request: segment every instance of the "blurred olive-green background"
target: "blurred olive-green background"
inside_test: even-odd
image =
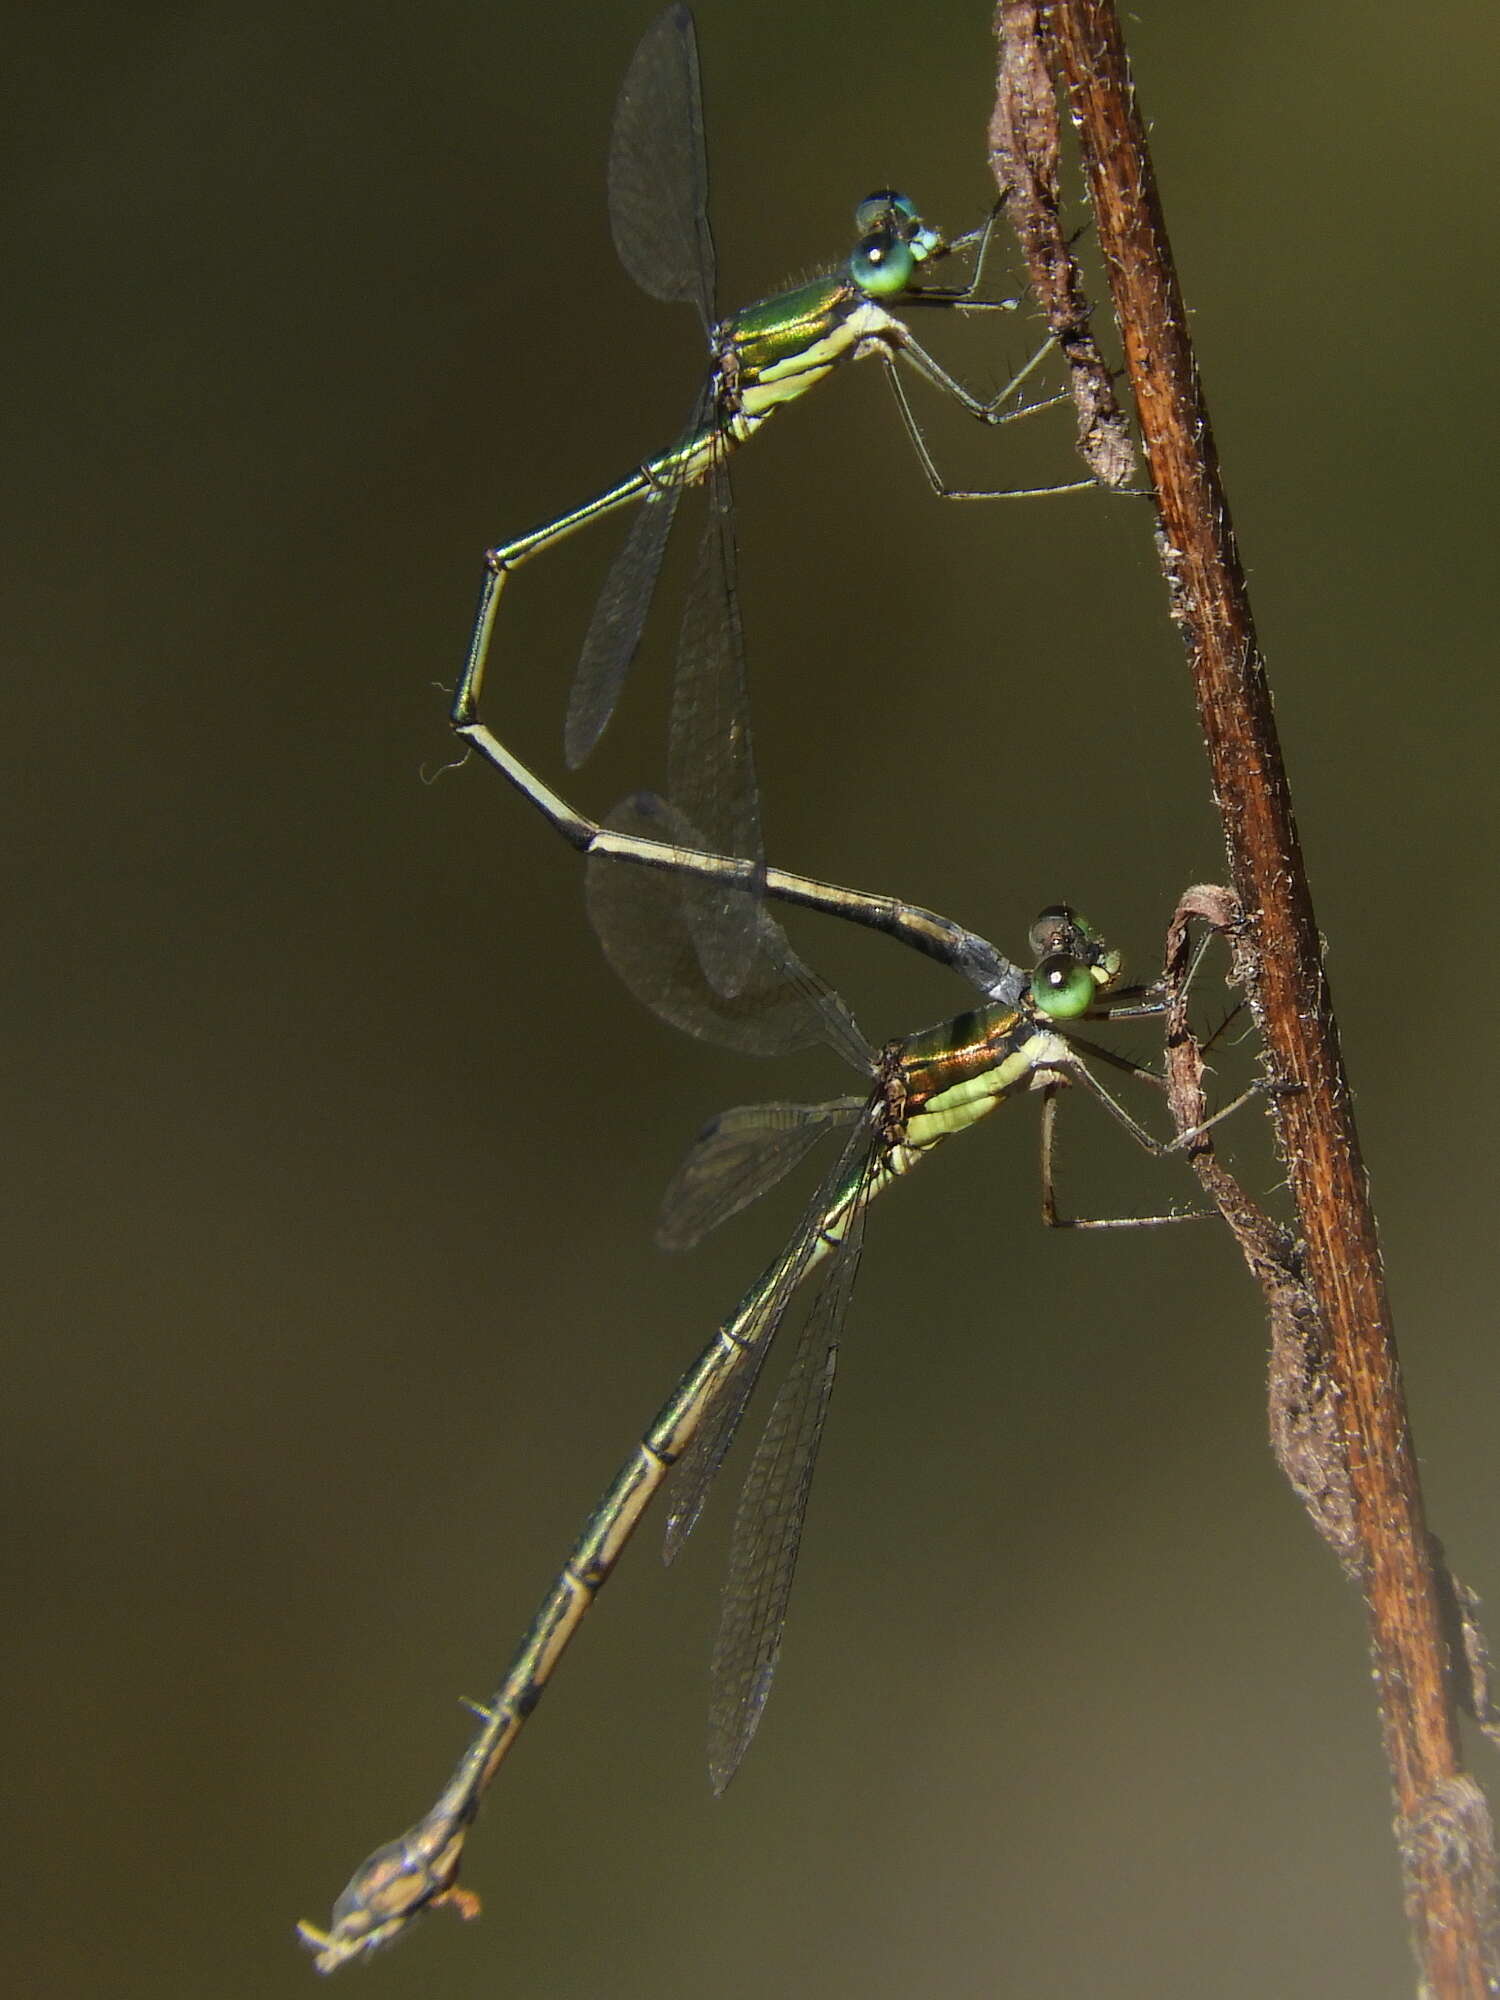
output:
[[[321,1917],[354,1863],[426,1807],[559,1555],[662,1392],[779,1240],[790,1197],[679,1263],[651,1246],[653,1200],[696,1124],[726,1102],[848,1088],[832,1058],[765,1067],[675,1037],[615,987],[584,924],[576,859],[485,769],[452,771],[444,718],[485,546],[578,501],[675,434],[702,366],[692,315],[646,301],[613,260],[602,191],[609,107],[648,7],[64,5],[12,19],[5,77],[7,1100],[8,1983],[18,1994],[269,1998],[312,1991],[292,1920]],[[502,1779],[470,1852],[484,1923],[438,1921],[351,1979],[389,1996],[879,1995],[1398,1996],[1411,1988],[1360,1610],[1267,1458],[1259,1304],[1217,1228],[1051,1237],[1036,1222],[1034,1110],[1022,1105],[939,1159],[873,1221],[775,1697],[743,1775],[717,1804],[702,1771],[704,1686],[728,1496],[670,1577],[642,1537]],[[1460,1570],[1500,1608],[1495,1102],[1494,274],[1494,19],[1486,7],[1144,1],[1128,27],[1271,671],[1381,1214],[1432,1517]],[[929,497],[873,367],[782,418],[739,462],[743,591],[772,858],[952,912],[1018,952],[1036,907],[1069,896],[1148,969],[1175,894],[1223,865],[1144,505],[1100,496],[962,510]],[[987,8],[703,3],[699,12],[723,302],[759,295],[841,253],[857,197],[894,182],[955,229],[983,213],[991,63]],[[564,690],[614,528],[525,571],[505,600],[489,716],[557,783]],[[883,942],[804,922],[797,937],[881,1039],[963,1004],[952,978]],[[569,793],[592,811],[661,774],[662,692],[688,533],[618,728]],[[1066,1120],[1068,1198],[1097,1212],[1159,1207],[1186,1192],[1077,1103]],[[977,482],[1071,477],[1067,419],[996,439],[923,402],[944,469]],[[1025,358],[1031,326],[923,331],[981,382]]]

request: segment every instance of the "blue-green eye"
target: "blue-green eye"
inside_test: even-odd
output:
[[[896,191],[887,189],[874,192],[863,199],[855,209],[855,229],[860,236],[893,227],[900,233],[902,225],[916,223],[919,219],[915,205],[910,198]]]
[[[917,260],[910,246],[887,230],[879,230],[865,237],[857,246],[850,259],[849,270],[853,284],[868,296],[877,298],[897,295],[910,285]]]
[[[1088,965],[1066,953],[1058,952],[1043,959],[1034,972],[1031,983],[1031,993],[1034,1004],[1043,1012],[1056,1019],[1075,1019],[1085,1014],[1096,1001],[1099,991],[1093,972]]]

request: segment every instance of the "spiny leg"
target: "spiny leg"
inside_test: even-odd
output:
[[[1168,1141],[1159,1140],[1137,1121],[1080,1059],[1053,1065],[1057,1080],[1044,1084],[1041,1129],[1042,1218],[1048,1227],[1102,1229],[1158,1226],[1206,1217],[1213,1211],[1196,1209],[1142,1217],[1064,1218],[1057,1206],[1055,1188],[1056,1121],[1057,1099],[1062,1081],[1084,1086],[1111,1114],[1143,1149],[1160,1159],[1170,1157],[1197,1143],[1209,1130],[1231,1116],[1252,1099],[1263,1097],[1270,1085],[1261,1078],[1211,1116]],[[1090,1052],[1161,1087],[1164,1080],[1149,1069],[1111,1051],[1093,1047]]]
[[[1116,1229],[1159,1226],[1199,1218],[1208,1214],[1207,1210],[1183,1211],[1151,1216],[1094,1218],[1064,1216],[1056,1203],[1055,1167],[1057,1103],[1061,1089],[1061,1082],[1044,1085],[1041,1119],[1040,1165],[1042,1218],[1046,1227],[1060,1229]]]
[[[977,239],[978,247],[972,274],[967,285],[955,287],[930,286],[914,292],[903,304],[944,304],[975,309],[1015,310],[1020,301],[1012,299],[985,301],[975,296],[980,290],[997,223],[1003,211],[1003,203],[996,202],[980,228],[947,245],[948,255],[966,251]]]
[[[896,359],[905,359],[913,369],[941,393],[958,403],[968,414],[987,426],[998,427],[1022,419],[1071,400],[1069,391],[1059,391],[1033,402],[1006,408],[1031,376],[1055,352],[1055,343],[1049,336],[1002,388],[986,399],[975,395],[904,329],[893,354],[886,349],[887,364],[893,367]]]
[[[1093,478],[1033,488],[961,489],[948,486],[933,459],[897,371],[896,360],[887,359],[887,374],[905,429],[926,478],[937,498],[956,500],[978,500],[1045,497],[1087,490],[1099,485]],[[1068,399],[1066,392],[1007,412],[974,397],[912,341],[898,351],[929,381],[979,420],[991,424],[1005,423],[1036,413]],[[996,403],[1006,400],[1017,385],[1051,351],[1049,342],[1001,393]]]

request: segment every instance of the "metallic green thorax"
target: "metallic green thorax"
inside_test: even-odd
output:
[[[543,537],[570,529],[646,487],[688,486],[706,475],[717,452],[744,444],[775,409],[799,398],[847,358],[855,358],[872,344],[899,345],[901,324],[846,278],[826,277],[759,302],[720,324],[713,337],[712,416],[671,450],[646,461],[636,476],[562,521],[538,532]],[[538,536],[513,545],[509,555],[531,553]]]
[[[907,1040],[901,1047],[900,1073],[905,1095],[903,1119],[905,1146],[917,1153],[986,1116],[1018,1088],[1026,1087],[1052,1051],[1062,1052],[1061,1041],[1045,1018],[1024,1009],[995,1005],[967,1013]]]
[[[884,1104],[876,1156],[870,1164],[860,1166],[830,1202],[820,1227],[822,1246],[806,1268],[841,1241],[856,1199],[868,1199],[905,1173],[935,1143],[979,1121],[1025,1083],[1059,1044],[1049,1025],[1030,1010],[997,1004],[971,1011],[889,1046],[882,1056],[872,1105]]]
[[[842,322],[862,297],[846,279],[827,277],[751,305],[722,323],[713,337],[714,359],[725,395],[753,413],[760,398],[757,391],[784,384],[782,395],[762,399],[767,403],[791,399],[826,374],[852,343],[842,332]]]

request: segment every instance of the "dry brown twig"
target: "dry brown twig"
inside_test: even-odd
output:
[[[1087,455],[1102,450],[1101,477],[1118,459],[1077,269],[1058,220],[1057,77],[1077,135],[1157,507],[1159,548],[1171,616],[1184,638],[1235,893],[1228,903],[1178,911],[1234,927],[1237,966],[1279,1088],[1271,1102],[1298,1223],[1295,1239],[1262,1217],[1204,1145],[1193,1162],[1266,1294],[1272,1327],[1272,1416],[1278,1456],[1343,1566],[1363,1584],[1386,1754],[1392,1771],[1407,1913],[1424,1995],[1447,2000],[1500,1992],[1493,1834],[1483,1795],[1461,1767],[1450,1631],[1469,1662],[1474,1701],[1482,1647],[1470,1596],[1450,1582],[1425,1523],[1372,1213],[1317,930],[1260,654],[1146,141],[1112,0],[998,0],[1000,62],[991,154],[1044,310],[1085,393],[1079,408]],[[1169,1056],[1182,1130],[1195,1123],[1194,1051],[1185,1037]]]

